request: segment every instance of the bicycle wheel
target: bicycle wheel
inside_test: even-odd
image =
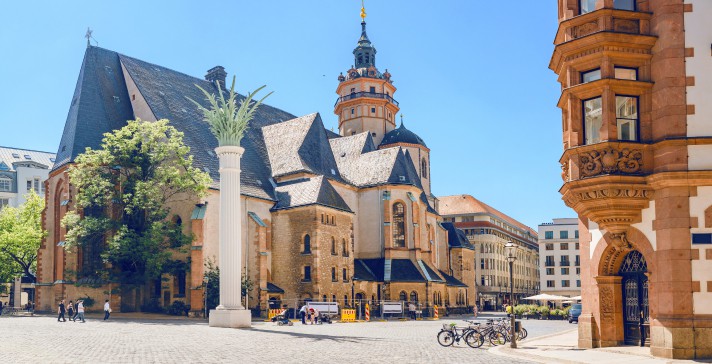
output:
[[[521,340],[525,339],[527,337],[528,333],[526,329],[522,327],[519,332],[518,339]]]
[[[466,335],[464,339],[466,343],[466,344],[472,348],[478,348],[482,346],[484,342],[484,337],[478,332],[473,330]]]
[[[453,345],[455,338],[453,332],[449,331],[442,331],[437,335],[438,343],[442,346],[447,347]]]
[[[504,345],[507,341],[505,335],[498,331],[495,331],[491,332],[488,338],[491,345],[496,346],[500,345]]]

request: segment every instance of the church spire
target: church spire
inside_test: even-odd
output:
[[[366,21],[365,23],[366,14],[365,7],[362,0],[361,16],[362,20],[361,24],[362,28],[361,36],[359,38],[357,47],[353,50],[355,69],[364,68],[375,67],[375,60],[376,50],[371,43],[366,32]]]

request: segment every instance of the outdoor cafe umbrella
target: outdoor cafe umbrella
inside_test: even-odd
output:
[[[579,294],[579,296],[571,297],[570,299],[575,301],[579,301],[583,299],[582,298]]]
[[[571,299],[572,298],[562,296],[547,294],[539,294],[533,296],[523,298],[526,300],[551,301],[562,301]]]

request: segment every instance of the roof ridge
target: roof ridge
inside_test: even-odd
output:
[[[30,149],[16,148],[14,147],[0,146],[0,149],[10,149],[14,150],[23,151],[33,152],[51,154],[56,155],[56,153],[43,151]]]

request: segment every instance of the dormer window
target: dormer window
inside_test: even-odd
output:
[[[18,153],[12,153],[12,156],[17,159],[21,158],[20,157]]]
[[[28,160],[31,160],[31,156],[27,154],[23,156],[25,157],[24,158]]]

